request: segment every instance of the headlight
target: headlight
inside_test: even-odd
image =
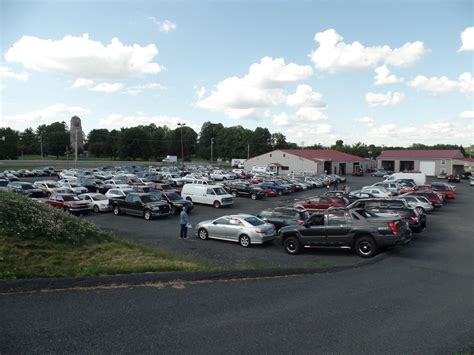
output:
[[[178,203],[177,202],[176,207],[182,207],[182,204]]]

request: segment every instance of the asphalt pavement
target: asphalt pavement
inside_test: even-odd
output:
[[[377,263],[340,272],[281,277],[221,281],[175,282],[101,288],[39,291],[0,295],[0,354],[34,353],[191,353],[195,354],[244,353],[430,353],[472,353],[474,349],[474,266],[472,254],[473,250],[473,189],[464,180],[458,187],[456,200],[448,202],[442,209],[429,216],[427,230],[419,235],[406,247],[393,249]],[[226,242],[227,248],[240,248]],[[320,258],[322,251],[310,257]]]

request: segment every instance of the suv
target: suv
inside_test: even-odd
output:
[[[407,201],[396,199],[361,199],[350,204],[347,208],[356,208],[369,210],[377,215],[384,216],[395,214],[397,214],[402,217],[406,221],[413,232],[422,232],[426,227],[426,215],[413,208],[408,205]]]
[[[289,207],[278,207],[276,208],[266,209],[257,214],[257,217],[265,221],[265,222],[273,224],[276,228],[278,230],[284,226],[302,224],[311,216],[306,210]]]
[[[300,253],[304,247],[317,247],[321,246],[342,247],[349,247],[354,248],[358,255],[365,258],[375,257],[379,249],[398,244],[407,244],[411,239],[411,232],[406,223],[399,216],[381,217],[363,209],[334,208],[321,213],[315,213],[303,225],[294,225],[281,228],[278,233],[284,248],[288,254],[293,255]]]
[[[18,193],[34,198],[42,197],[46,196],[42,189],[36,188],[29,182],[17,181],[19,182],[10,182],[6,187],[6,189],[11,190]]]

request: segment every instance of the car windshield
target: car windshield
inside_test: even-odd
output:
[[[77,196],[71,195],[62,195],[63,200],[66,201],[79,201],[79,198]]]
[[[225,195],[228,193],[222,188],[215,188],[213,189],[216,195]]]
[[[28,190],[33,189],[33,186],[29,184],[23,184],[22,187],[23,190]]]
[[[95,195],[91,196],[94,201],[99,201],[108,200],[106,199],[108,198],[103,195],[102,195],[98,194],[100,195]]]
[[[253,217],[248,217],[244,219],[245,221],[254,226],[258,226],[264,224],[265,224],[265,222],[256,217],[252,216]]]
[[[56,188],[59,186],[55,183],[48,183],[45,185],[49,188]]]
[[[154,195],[144,195],[140,197],[142,198],[141,199],[143,203],[146,203],[155,202],[159,201],[157,197]]]
[[[182,197],[176,193],[167,193],[166,196],[170,199],[168,200],[175,201],[182,200]]]

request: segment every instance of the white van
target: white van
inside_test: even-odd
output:
[[[252,166],[251,172],[254,173],[260,173],[272,175],[275,175],[275,172],[271,171],[267,166]]]
[[[425,185],[426,183],[426,176],[425,174],[420,172],[421,173],[395,173],[391,175],[384,180],[384,182],[395,182],[398,180],[407,179],[411,179],[418,185]]]
[[[233,205],[234,201],[233,196],[227,193],[225,189],[221,186],[217,185],[189,184],[185,184],[182,189],[181,194],[182,198],[190,201],[194,203],[197,203],[213,205],[216,208],[223,206]]]

